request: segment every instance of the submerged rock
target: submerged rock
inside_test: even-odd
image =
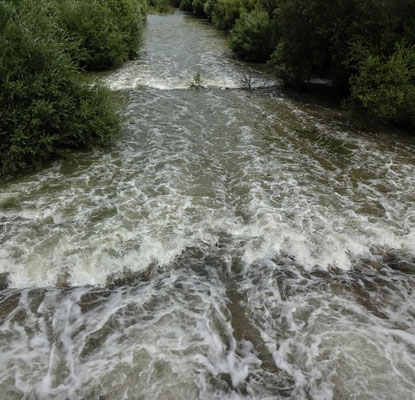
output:
[[[371,260],[367,261],[363,264],[367,267],[369,267],[378,271],[379,271],[385,268],[385,267],[382,263],[374,261],[369,261]]]
[[[9,284],[9,274],[7,273],[0,273],[0,290],[4,290],[8,288]]]
[[[106,286],[111,289],[118,287],[131,285],[137,282],[147,282],[154,278],[157,272],[158,267],[158,263],[153,263],[148,265],[148,267],[143,271],[134,272],[129,269],[125,268],[123,272],[119,274],[110,275],[107,279]]]
[[[398,252],[392,252],[394,253],[389,253],[385,255],[383,259],[383,263],[388,267],[394,270],[402,272],[408,274],[415,274],[415,259],[413,259],[406,254]]]
[[[404,273],[411,274],[415,274],[415,263],[413,263],[405,261],[399,261],[393,268],[393,269],[398,270]]]
[[[365,259],[361,264],[361,268],[363,272],[367,275],[373,276],[377,274],[385,275],[386,271],[386,265],[380,262],[373,260],[369,259]]]
[[[56,287],[61,288],[68,288],[70,285],[70,280],[71,276],[69,272],[66,270],[60,274],[59,275],[56,282]]]

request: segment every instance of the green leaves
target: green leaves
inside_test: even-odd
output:
[[[235,25],[230,32],[229,41],[232,50],[241,57],[255,61],[267,61],[275,46],[275,36],[273,26],[269,17],[268,13],[262,10],[254,10],[250,12],[242,12],[240,18],[236,20]]]
[[[146,7],[144,1],[138,0],[93,0],[89,1],[83,0],[64,0],[58,5],[59,19],[63,27],[70,37],[72,42],[78,44],[72,48],[72,56],[82,68],[89,70],[101,70],[116,67],[135,55],[138,49],[142,36],[142,31],[144,26]]]
[[[400,44],[391,56],[386,59],[377,55],[369,55],[360,63],[359,74],[351,78],[351,89],[352,93],[351,98],[355,103],[363,107],[368,113],[386,123],[394,122],[406,126],[415,127],[415,47],[406,47]]]
[[[386,123],[395,123],[407,126],[413,126],[415,110],[413,103],[415,65],[412,47],[415,43],[415,2],[411,0],[366,0],[339,0],[327,2],[316,0],[279,0],[275,13],[278,36],[278,44],[269,63],[270,68],[285,84],[299,88],[304,81],[314,78],[327,78],[346,93],[351,92],[351,99],[354,105]]]
[[[83,146],[91,146],[108,143],[120,130],[120,119],[114,108],[112,94],[106,89],[98,85],[92,86],[83,80],[77,67],[82,54],[90,54],[91,48],[82,47],[82,41],[87,42],[87,36],[75,38],[74,32],[68,33],[61,19],[63,3],[56,0],[23,0],[19,2],[0,0],[0,17],[3,23],[0,28],[0,174],[13,173],[20,170],[37,168],[47,159],[63,150]],[[144,9],[141,2],[134,0],[109,0],[104,2],[82,0],[65,0],[65,6],[71,4],[75,8],[83,4],[90,13],[94,11],[90,5],[100,7],[104,3],[110,17],[117,21],[118,31],[109,26],[104,29],[100,24],[109,20],[99,21],[86,15],[82,20],[87,24],[98,24],[90,29],[98,30],[102,28],[101,36],[102,42],[94,44],[102,53],[98,58],[98,51],[84,60],[98,59],[103,61],[94,65],[99,68],[123,62],[136,51],[144,18]],[[89,29],[76,31],[89,34]],[[92,67],[93,63],[87,64]]]

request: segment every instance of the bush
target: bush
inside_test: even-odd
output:
[[[146,10],[144,2],[137,0],[64,0],[59,5],[59,18],[63,27],[69,34],[73,42],[78,43],[78,47],[72,56],[82,67],[88,70],[101,70],[116,67],[136,55],[142,35]]]
[[[348,96],[351,91],[354,104],[358,104],[371,114],[386,122],[394,121],[400,124],[412,124],[413,103],[413,51],[407,47],[415,43],[415,2],[411,0],[341,0],[332,2],[316,0],[279,0],[275,13],[278,36],[278,44],[269,64],[271,70],[287,84],[298,88],[307,80],[314,78],[325,78],[331,80],[335,86]],[[406,50],[401,45],[400,50],[396,50],[396,43],[406,44]]]
[[[192,12],[193,11],[192,6],[192,0],[181,0],[179,6],[181,10],[188,11]]]
[[[390,58],[386,60],[379,56],[375,56],[369,55],[360,65],[359,74],[351,79],[352,101],[364,108],[367,112],[385,123],[389,123],[394,122],[406,126],[415,127],[415,47],[409,47],[399,46],[395,52]]]
[[[171,5],[169,1],[170,0],[149,0],[147,3],[150,9],[150,12],[154,12],[163,14],[168,13],[171,11]]]
[[[193,0],[191,5],[193,13],[197,15],[203,16],[204,14],[204,8],[206,1],[207,0]]]
[[[204,11],[206,15],[218,29],[231,29],[233,26],[237,18],[239,18],[241,9],[241,4],[239,0],[207,0],[204,6]]]
[[[81,81],[80,75],[66,50],[73,45],[64,36],[49,2],[41,2],[34,0],[23,0],[19,3],[18,8],[3,0],[0,4],[1,25],[0,34],[0,173],[10,173],[23,169],[30,169],[40,166],[43,161],[65,149],[81,146],[106,143],[120,128],[120,121],[113,109],[108,91],[98,86],[92,87]]]
[[[411,0],[368,0],[364,1],[356,0],[344,0],[329,2],[325,2],[318,0],[280,0],[275,14],[279,35],[279,44],[273,59],[276,71],[284,80],[300,82],[311,77],[322,77],[330,79],[339,87],[347,88],[351,77],[357,73],[362,58],[368,51],[372,54],[389,57],[394,50],[396,43],[403,40],[414,44],[415,36],[415,20],[413,16],[415,12],[415,2]],[[362,48],[362,54],[356,53],[356,48]]]
[[[260,10],[255,10],[250,12],[243,12],[240,17],[236,22],[230,33],[229,40],[232,50],[238,55],[243,58],[255,61],[266,61],[269,57],[275,46],[274,31],[271,21],[267,12]]]
[[[180,3],[180,9],[183,10],[191,12],[196,15],[202,16],[206,16],[204,8],[206,3],[206,0],[181,0]],[[174,0],[173,0],[173,4],[174,4]]]
[[[278,45],[273,54],[269,65],[278,77],[282,79],[284,83],[299,88],[304,81],[322,74],[327,73],[329,58],[328,48],[329,44],[324,32],[318,28],[319,23],[315,19],[324,18],[330,19],[330,13],[323,12],[323,6],[318,2],[314,0],[286,0],[278,9],[276,15],[276,23],[278,27],[279,39]]]

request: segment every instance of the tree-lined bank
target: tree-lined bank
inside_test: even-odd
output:
[[[363,112],[383,122],[413,128],[415,123],[415,2],[411,0],[341,0],[331,1],[309,0],[191,0],[172,0],[174,5],[198,15],[206,16],[217,28],[230,30],[229,43],[235,53],[243,58],[256,61],[269,61],[269,69],[286,84],[299,88],[308,80],[315,78],[329,79],[349,97],[348,105]]]
[[[86,153],[76,152],[40,171],[0,181],[0,398],[10,400],[183,400],[250,400],[283,399],[307,400],[386,399],[415,400],[415,274],[415,164],[415,138],[384,127],[363,130],[347,121],[348,116],[306,94],[283,91],[257,65],[236,60],[229,52],[225,35],[203,19],[178,11],[164,16],[148,15],[141,56],[101,77],[106,86],[122,94],[123,132],[111,148]],[[198,72],[205,90],[188,85]],[[250,75],[252,91],[241,79]]]
[[[120,123],[110,91],[97,84],[93,86],[82,78],[81,71],[94,71],[114,68],[135,57],[140,46],[147,8],[147,0],[18,0],[0,0],[0,175],[38,167],[51,157],[73,148],[106,143],[120,131]],[[241,58],[253,61],[267,62],[270,71],[287,85],[299,88],[313,78],[329,79],[343,94],[347,106],[383,123],[414,129],[415,123],[415,2],[411,0],[371,0],[363,2],[356,0],[319,1],[315,0],[180,0],[148,0],[149,9],[165,14],[173,6],[207,17],[218,29],[229,30],[229,46]]]
[[[1,0],[0,8],[0,175],[36,167],[52,156],[75,147],[107,143],[120,129],[120,123],[110,91],[96,84],[91,86],[81,75],[81,70],[99,70],[116,67],[135,55],[138,50],[145,21],[146,3],[141,0],[63,0],[23,0],[17,1]]]

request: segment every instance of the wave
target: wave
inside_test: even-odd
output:
[[[128,90],[146,88],[161,90],[192,90],[192,78],[178,80],[162,78],[136,78],[130,79],[127,77],[118,77],[117,79],[112,78],[105,81],[106,85],[112,90]],[[239,79],[235,78],[204,79],[201,84],[201,88],[206,89],[219,89],[223,90],[230,89],[268,89],[276,87],[279,84],[275,81],[267,79],[256,79],[248,84],[244,82],[244,78],[242,75]]]

